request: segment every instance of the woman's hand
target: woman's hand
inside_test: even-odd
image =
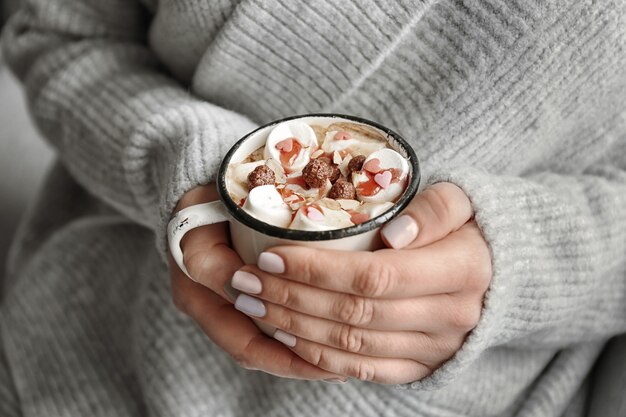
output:
[[[467,335],[477,324],[482,310],[482,302],[492,275],[489,249],[475,222],[470,201],[461,189],[451,183],[439,183],[427,189],[416,197],[402,215],[386,226],[382,233],[385,243],[396,249],[385,249],[372,252],[350,252],[323,250],[294,246],[273,248],[259,257],[258,266],[243,266],[233,277],[232,286],[254,296],[240,295],[235,303],[237,308],[282,330],[274,336],[308,362],[328,371],[355,378],[383,383],[407,383],[427,376],[448,359],[461,347]]]
[[[229,246],[226,222],[197,228],[187,233],[181,243],[184,256],[184,262],[190,274],[197,282],[192,281],[179,268],[173,258],[169,256],[171,287],[173,300],[178,309],[190,316],[214,342],[227,352],[244,368],[260,370],[279,376],[308,380],[337,379],[338,375],[320,369],[303,360],[283,345],[266,336],[244,315],[235,309],[224,291],[224,286],[232,276],[234,272],[243,266],[241,259]],[[217,200],[217,194],[214,184],[195,188],[184,195],[177,206],[176,212],[191,205]]]

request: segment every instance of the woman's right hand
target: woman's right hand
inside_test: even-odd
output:
[[[336,374],[325,371],[305,361],[281,343],[263,334],[250,318],[234,308],[233,301],[225,292],[223,287],[244,264],[238,255],[229,245],[227,222],[192,229],[186,234],[181,243],[185,265],[190,274],[197,282],[193,281],[186,276],[169,254],[169,266],[173,301],[178,309],[192,318],[201,328],[211,340],[227,352],[245,369],[260,370],[278,376],[297,379],[318,380],[346,379]],[[218,200],[217,191],[214,184],[197,187],[187,192],[180,200],[175,210],[176,212],[188,206]]]

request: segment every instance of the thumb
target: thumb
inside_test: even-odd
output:
[[[397,249],[422,247],[441,239],[460,228],[473,217],[473,210],[470,200],[461,188],[449,182],[441,182],[430,186],[416,196],[402,214],[384,226],[381,232],[383,240],[387,246]]]

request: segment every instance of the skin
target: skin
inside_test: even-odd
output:
[[[418,194],[403,213],[411,217],[418,225],[418,236],[403,248],[387,248],[371,252],[342,252],[293,246],[276,247],[267,250],[281,257],[285,265],[284,273],[274,274],[263,271],[255,265],[244,265],[238,255],[229,247],[226,223],[198,228],[188,233],[182,243],[185,265],[198,284],[187,278],[170,257],[172,296],[177,307],[196,321],[209,337],[232,356],[243,368],[260,370],[279,376],[309,380],[354,378],[385,384],[407,383],[426,377],[453,356],[479,321],[484,297],[492,277],[490,250],[474,220],[470,200],[459,187],[450,183],[437,183]],[[263,334],[244,313],[237,310],[222,289],[238,269],[256,275],[262,284],[261,292],[250,295],[262,301],[267,312],[263,317],[254,317],[297,337],[295,346],[289,347]],[[217,199],[216,187],[209,185],[190,190],[180,201],[177,209]]]

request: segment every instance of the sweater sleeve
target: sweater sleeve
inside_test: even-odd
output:
[[[405,386],[417,389],[435,388],[449,382],[487,349],[502,346],[529,349],[556,349],[591,340],[604,340],[626,331],[626,147],[625,152],[614,154],[614,159],[595,164],[578,175],[562,175],[544,172],[522,177],[512,177],[490,174],[471,167],[461,167],[441,170],[430,178],[429,183],[448,181],[460,186],[469,197],[475,209],[475,218],[491,250],[493,271],[492,281],[486,296],[481,320],[456,355],[429,377]]]
[[[59,0],[27,0],[22,8],[8,23],[3,35],[3,53],[12,70],[24,83],[32,116],[43,135],[52,145],[74,178],[89,191],[127,216],[156,231],[157,244],[163,256],[166,245],[165,227],[173,208],[182,194],[197,185],[212,181],[222,157],[235,140],[254,127],[253,123],[243,116],[211,104],[193,96],[168,75],[146,43],[148,13],[136,0],[120,1],[87,0],[70,2]]]

